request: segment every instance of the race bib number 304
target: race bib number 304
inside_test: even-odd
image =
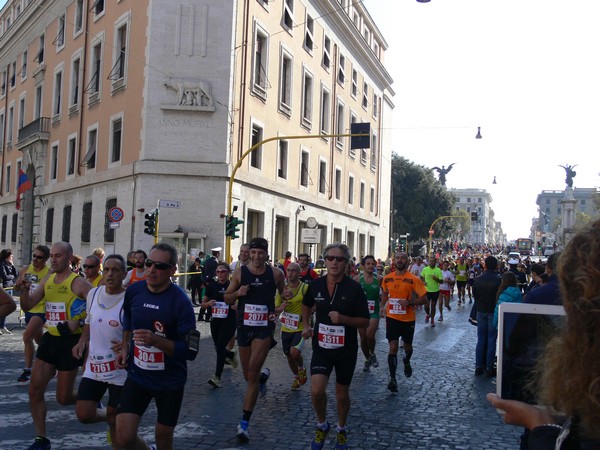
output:
[[[318,331],[318,340],[320,348],[329,349],[334,349],[343,347],[345,343],[345,330],[344,326],[336,325],[328,325],[320,323]]]
[[[244,320],[243,322],[245,326],[268,326],[268,309],[266,305],[262,305],[246,304],[244,308]]]
[[[134,350],[134,361],[135,365],[145,370],[164,370],[165,366],[164,359],[164,353],[155,347],[151,347],[141,346],[135,345]]]

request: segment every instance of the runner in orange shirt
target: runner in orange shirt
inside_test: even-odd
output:
[[[416,315],[416,306],[425,304],[427,300],[427,291],[421,280],[416,276],[407,271],[409,258],[406,253],[398,252],[394,258],[394,265],[395,271],[384,277],[382,284],[383,296],[380,310],[382,317],[386,317],[386,337],[389,343],[388,365],[390,374],[390,380],[388,384],[388,389],[393,392],[398,392],[396,377],[397,363],[397,356],[399,344],[399,338],[402,338],[405,355],[403,359],[405,376],[409,377],[413,374],[410,361],[413,351],[412,343],[415,329]]]

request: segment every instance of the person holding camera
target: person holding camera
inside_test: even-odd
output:
[[[46,322],[47,332],[43,335],[37,351],[35,362],[32,369],[29,390],[29,402],[36,435],[35,441],[29,448],[33,450],[44,450],[52,448],[46,432],[46,409],[45,392],[50,381],[57,372],[56,399],[61,406],[75,404],[76,398],[74,387],[78,369],[83,363],[83,358],[74,358],[71,350],[78,342],[86,315],[86,297],[92,286],[83,278],[71,271],[70,263],[73,252],[71,245],[65,242],[58,242],[51,247],[50,256],[52,273],[43,278],[35,290],[30,294],[31,281],[23,281],[20,300],[23,310],[30,310],[44,299],[46,303]]]

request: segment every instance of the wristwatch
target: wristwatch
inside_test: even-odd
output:
[[[80,319],[79,322],[79,327],[83,327],[85,325],[85,321],[84,319]]]

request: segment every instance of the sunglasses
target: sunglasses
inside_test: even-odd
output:
[[[83,267],[85,269],[93,269],[97,267],[97,265],[90,265],[84,264]]]
[[[145,267],[149,268],[153,265],[158,270],[167,270],[175,266],[169,263],[154,261],[150,259],[146,259],[144,263]]]
[[[34,259],[38,259],[41,260],[46,258],[42,255],[43,256],[38,255],[34,255],[36,254],[32,255],[33,260]]]
[[[332,261],[334,260],[338,262],[343,262],[348,260],[346,258],[341,256],[336,256],[328,255],[323,258],[328,261]]]

